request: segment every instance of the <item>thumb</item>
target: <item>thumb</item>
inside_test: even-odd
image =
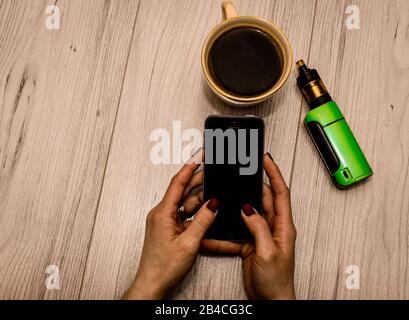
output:
[[[273,240],[270,229],[266,220],[249,204],[245,204],[242,208],[242,217],[246,225],[255,239],[256,254],[257,253],[261,255],[265,254],[269,254],[274,249]]]
[[[201,241],[205,234],[208,229],[213,222],[219,206],[219,201],[216,199],[211,199],[202,205],[202,207],[198,210],[190,224],[184,232],[183,231],[182,237],[184,237],[184,241],[189,242],[193,242],[199,246]]]

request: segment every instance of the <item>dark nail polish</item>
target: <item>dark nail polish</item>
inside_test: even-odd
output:
[[[208,209],[214,213],[216,213],[217,210],[219,206],[219,201],[216,199],[212,199],[208,202],[207,207]]]
[[[246,216],[251,216],[256,213],[253,207],[249,204],[245,204],[242,206],[242,210]]]
[[[273,158],[269,152],[267,152],[267,156],[274,162],[274,159]]]

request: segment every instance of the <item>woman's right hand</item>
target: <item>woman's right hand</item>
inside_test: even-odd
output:
[[[264,218],[250,205],[244,205],[242,209],[242,217],[255,239],[255,243],[248,243],[238,248],[237,244],[222,242],[217,244],[211,240],[204,240],[201,246],[206,250],[220,253],[241,254],[243,261],[243,267],[244,287],[249,299],[295,299],[294,284],[294,270],[296,230],[292,218],[290,196],[289,190],[278,167],[273,160],[270,154],[265,154],[264,159],[264,168],[269,179],[271,187],[264,185],[263,194],[263,204]]]
[[[269,154],[264,157],[264,167],[270,182],[271,187],[264,185],[263,196],[263,207],[265,219],[250,205],[244,205],[242,209],[242,215],[245,222],[255,239],[255,243],[244,245],[241,253],[243,260],[244,285],[248,296],[253,299],[295,299],[294,284],[294,257],[296,234],[296,230],[292,218],[290,196],[289,191],[278,167]]]

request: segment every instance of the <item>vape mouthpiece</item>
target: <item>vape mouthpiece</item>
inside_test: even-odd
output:
[[[296,65],[299,73],[299,77],[297,79],[297,84],[310,108],[311,109],[317,108],[321,105],[326,103],[332,101],[332,99],[328,92],[317,71],[313,69],[308,68],[303,60],[296,61]]]
[[[298,60],[296,63],[296,65],[298,69],[302,67],[303,66],[305,66],[305,64],[304,60]]]
[[[302,74],[306,74],[309,69],[308,68],[305,64],[304,60],[300,60],[296,62],[296,64],[298,71],[300,75]]]
[[[300,59],[302,60],[298,60],[296,63],[296,65],[299,69],[300,66],[305,65],[304,60]]]

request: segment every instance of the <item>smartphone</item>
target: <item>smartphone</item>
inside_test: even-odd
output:
[[[253,239],[241,216],[241,209],[244,204],[249,203],[261,213],[262,205],[263,165],[264,143],[264,121],[260,118],[253,116],[231,116],[211,115],[205,120],[204,141],[204,168],[203,195],[205,201],[216,198],[220,203],[216,218],[204,238],[211,239],[224,240],[242,242],[247,242]]]

